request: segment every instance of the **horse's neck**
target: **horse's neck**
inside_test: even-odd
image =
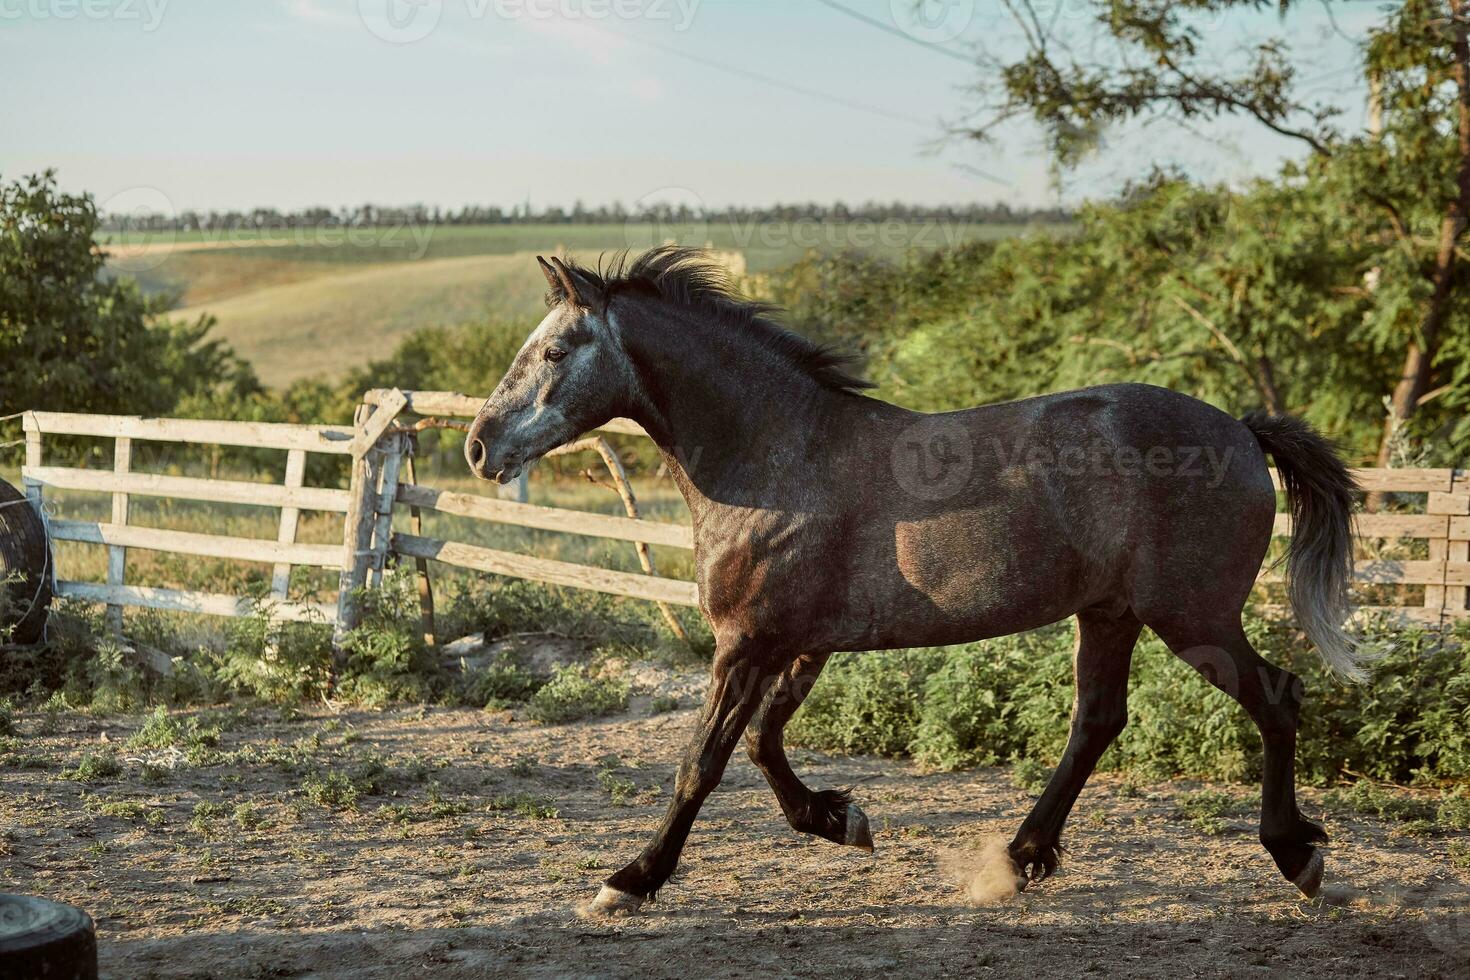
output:
[[[649,431],[696,516],[704,504],[778,508],[793,485],[813,477],[812,468],[842,435],[833,423],[844,397],[813,382],[777,353],[754,344],[746,351],[708,333],[725,329],[719,325],[666,323],[660,333],[660,348],[630,350],[638,364],[645,391],[645,404],[633,407],[629,414]]]

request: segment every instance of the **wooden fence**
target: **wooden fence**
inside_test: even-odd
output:
[[[392,553],[421,560],[432,560],[461,568],[674,605],[698,606],[698,593],[693,582],[657,576],[651,563],[644,564],[648,572],[641,574],[495,550],[478,545],[395,532],[387,546]],[[397,501],[407,506],[455,516],[529,528],[624,541],[631,544],[693,549],[692,531],[688,526],[534,505],[472,494],[449,492],[429,487],[401,485],[397,489]],[[405,392],[402,410],[422,417],[458,419],[474,417],[485,400],[451,392]],[[619,418],[600,428],[600,432],[647,437],[636,423]],[[363,404],[378,411],[393,403],[394,391],[374,390],[366,393]]]
[[[1394,602],[1368,601],[1358,608],[1386,613],[1435,628],[1470,615],[1470,506],[1470,470],[1417,468],[1413,469],[1355,469],[1353,473],[1365,491],[1392,493],[1424,513],[1363,513],[1356,516],[1356,526],[1360,540],[1354,578],[1363,587],[1423,586],[1423,599],[1417,603],[1405,595]],[[1386,558],[1364,553],[1383,550],[1385,545],[1402,544],[1419,540],[1427,542],[1425,558]],[[1278,536],[1289,536],[1292,530],[1289,515],[1278,514],[1275,525]],[[1262,581],[1279,581],[1279,569],[1266,569]],[[1279,475],[1273,470],[1272,479],[1280,490]]]
[[[342,588],[337,609],[322,603],[293,603],[287,594],[293,566],[309,566],[339,570],[344,584],[364,557],[350,518],[362,511],[367,484],[357,471],[366,465],[386,470],[382,462],[397,445],[383,436],[396,411],[364,418],[358,428],[31,412],[24,415],[26,458],[21,477],[33,505],[42,512],[47,489],[111,494],[110,521],[49,520],[52,539],[100,545],[108,549],[106,583],[81,582],[58,577],[57,596],[107,605],[110,624],[120,628],[123,608],[128,606],[236,617],[251,614],[255,604],[245,597],[127,584],[127,551],[135,549],[272,564],[270,612],[283,621],[340,621],[351,590]],[[270,484],[133,472],[132,459],[134,441],[284,450],[286,454],[281,484]],[[280,510],[276,540],[235,537],[138,526],[130,523],[130,501],[134,495],[266,507]],[[46,465],[47,436],[86,436],[113,441],[113,468],[108,471]],[[308,453],[354,456],[354,482],[350,490],[304,486]],[[302,511],[319,511],[344,515],[344,537],[341,545],[306,544],[295,540]],[[371,499],[375,510],[385,505]]]
[[[355,595],[378,582],[392,556],[413,559],[426,574],[428,561],[504,576],[682,606],[698,606],[696,584],[658,575],[646,547],[693,548],[688,526],[639,519],[629,494],[627,518],[545,506],[421,486],[400,479],[411,461],[414,427],[401,424],[402,415],[460,420],[477,414],[483,399],[447,392],[403,392],[396,389],[368,391],[352,427],[154,419],[33,412],[26,415],[25,487],[38,508],[47,488],[111,494],[110,522],[50,521],[53,538],[108,548],[107,583],[58,580],[59,596],[108,605],[111,622],[120,626],[122,607],[133,606],[230,616],[246,615],[254,604],[240,597],[152,587],[126,582],[127,551],[135,548],[272,564],[272,609],[280,619],[336,622],[339,633],[360,621]],[[1470,472],[1448,469],[1356,470],[1365,490],[1391,492],[1413,499],[1415,513],[1360,514],[1357,528],[1366,542],[1354,576],[1374,597],[1370,606],[1431,626],[1470,615]],[[466,542],[426,536],[416,518],[408,532],[393,528],[398,507],[527,528],[624,541],[640,549],[645,575],[497,550]],[[132,472],[131,461],[134,440],[286,450],[281,484],[265,484]],[[274,541],[138,527],[129,523],[129,499],[137,495],[279,508],[278,535]],[[114,469],[102,471],[45,465],[44,438],[55,435],[100,437],[115,440]],[[340,573],[338,603],[292,603],[286,594],[293,565],[337,569]],[[352,476],[347,490],[304,486],[309,452],[352,457]],[[341,546],[297,543],[297,523],[303,510],[343,515]],[[613,419],[601,432],[646,437],[634,422]],[[1278,514],[1277,534],[1290,534],[1290,518]],[[1267,568],[1262,583],[1279,582],[1279,570]]]

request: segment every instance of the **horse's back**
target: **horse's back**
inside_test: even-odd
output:
[[[856,505],[863,520],[850,522],[832,549],[846,560],[832,564],[848,592],[868,604],[873,629],[852,643],[890,646],[967,640],[1040,626],[1091,606],[1132,604],[1140,595],[1211,579],[1227,602],[1244,601],[1266,550],[1274,514],[1274,494],[1261,450],[1249,430],[1225,413],[1194,398],[1151,385],[1102,386],[935,416],[911,416],[888,422],[883,438],[893,445],[889,469],[873,481],[883,488]]]

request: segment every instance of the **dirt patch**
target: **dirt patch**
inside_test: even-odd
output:
[[[115,977],[362,976],[856,975],[876,972],[1181,975],[1242,974],[1464,976],[1470,968],[1470,876],[1450,863],[1448,838],[1403,836],[1392,823],[1327,814],[1334,901],[1300,902],[1258,843],[1247,790],[1226,786],[1240,807],[1215,805],[1205,822],[1190,804],[1198,784],[1135,785],[1115,775],[1096,778],[1078,804],[1067,838],[1070,852],[1058,876],[1006,903],[978,907],[968,900],[953,855],[1013,832],[1032,802],[1004,769],[930,775],[896,761],[794,753],[797,768],[816,786],[851,786],[873,822],[876,856],[790,832],[758,774],[742,757],[706,806],[678,875],[644,916],[612,923],[588,923],[573,912],[609,872],[638,852],[664,804],[692,710],[545,728],[501,713],[446,710],[212,712],[149,747],[126,744],[144,720],[21,714],[0,766],[0,890],[42,895],[82,906],[97,919],[103,970]]]

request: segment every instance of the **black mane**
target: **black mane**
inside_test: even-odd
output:
[[[604,309],[618,293],[633,292],[649,295],[676,306],[697,311],[742,332],[769,350],[776,351],[822,386],[851,394],[875,386],[850,372],[853,356],[800,336],[777,322],[780,307],[742,297],[725,269],[709,257],[705,250],[668,245],[649,250],[631,260],[627,252],[620,253],[594,270],[568,262],[569,267],[598,291]],[[548,294],[548,303],[560,303],[566,298],[559,289]]]

